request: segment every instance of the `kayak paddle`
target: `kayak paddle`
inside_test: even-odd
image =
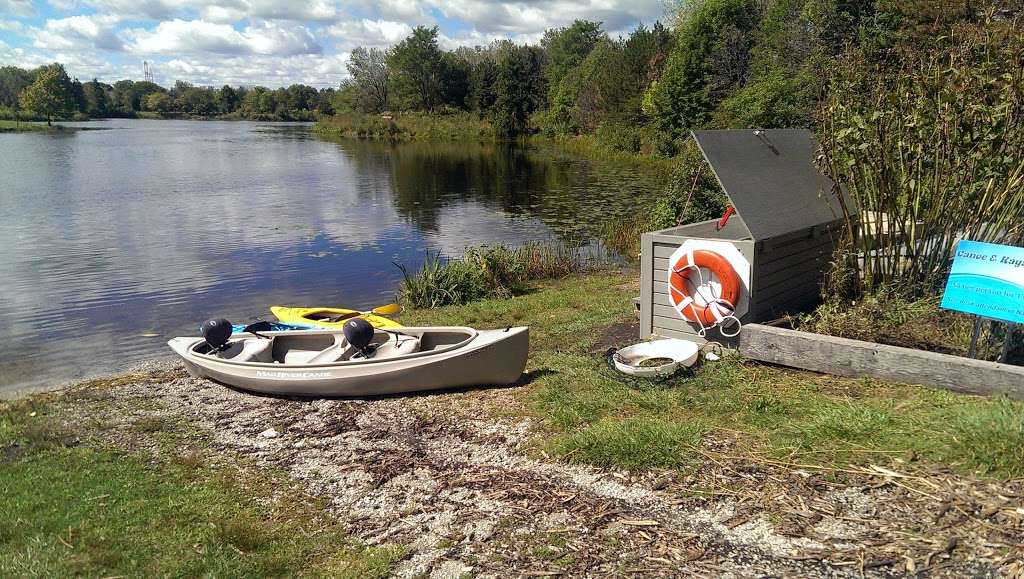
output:
[[[358,311],[345,314],[330,319],[329,322],[338,322],[357,317],[367,315],[390,315],[400,312],[402,308],[399,304],[395,303],[380,306],[368,311]]]

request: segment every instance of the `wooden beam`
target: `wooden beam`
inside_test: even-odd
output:
[[[849,377],[868,376],[891,381],[936,387],[963,393],[986,395],[1004,394],[1012,398],[1024,400],[1024,367],[836,337],[756,324],[745,324],[740,335],[739,352],[748,358],[780,365]]]

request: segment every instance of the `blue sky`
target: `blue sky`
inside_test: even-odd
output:
[[[107,82],[125,78],[142,79],[144,61],[151,62],[158,82],[167,85],[180,78],[200,85],[261,84],[274,87],[299,82],[320,87],[335,86],[347,75],[345,68],[349,52],[356,46],[388,46],[402,39],[416,25],[440,26],[440,43],[447,48],[485,44],[496,39],[510,38],[518,42],[536,42],[546,28],[568,25],[578,17],[602,22],[611,34],[625,34],[641,22],[649,24],[663,17],[666,0],[526,0],[516,1],[474,0],[384,0],[370,3],[350,0],[233,0],[214,2],[203,0],[0,0],[0,65],[32,66],[57,61],[64,63],[70,75],[86,80],[95,77]]]

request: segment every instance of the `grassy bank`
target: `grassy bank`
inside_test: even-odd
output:
[[[400,319],[407,324],[470,325],[485,328],[527,323],[531,328],[531,353],[523,386],[343,403],[353,415],[333,418],[306,433],[310,442],[357,427],[358,416],[405,408],[413,414],[396,414],[396,425],[418,415],[425,428],[414,435],[427,442],[445,422],[443,406],[458,406],[494,427],[531,418],[535,435],[525,448],[539,458],[546,453],[566,462],[631,470],[664,469],[697,475],[684,492],[697,496],[717,496],[730,490],[700,478],[699,465],[746,473],[750,464],[784,466],[803,473],[823,471],[828,478],[874,464],[904,472],[940,472],[943,479],[978,473],[993,480],[1024,476],[1024,404],[875,381],[837,378],[747,363],[732,357],[702,365],[693,376],[659,384],[626,381],[608,369],[600,352],[636,340],[629,299],[636,294],[635,276],[604,272],[533,283],[524,295],[433,309],[409,310]],[[235,428],[219,418],[237,412],[237,421],[258,406],[283,425],[282,457],[293,456],[293,432],[311,428],[303,420],[320,405],[249,396],[211,385],[182,407],[180,415],[155,412],[162,384],[177,398],[183,394],[170,386],[182,373],[129,375],[76,388],[66,394],[42,396],[0,406],[0,515],[8,524],[0,528],[0,575],[12,577],[49,575],[130,576],[203,575],[264,576],[301,574],[352,577],[386,576],[407,552],[400,546],[366,547],[348,535],[321,499],[309,496],[276,467],[216,448],[210,428]],[[423,465],[422,454],[412,454],[407,468],[397,455],[374,471],[385,480]],[[257,435],[267,422],[258,420],[241,428],[254,459],[272,442]],[[220,406],[207,416],[203,408],[222,392],[240,408]],[[344,440],[310,449],[309,457],[346,449]],[[129,399],[111,399],[123,384],[140,384]],[[83,421],[61,416],[69,407],[92,418]],[[389,429],[384,420],[366,427]]]
[[[401,551],[391,547],[366,548],[351,540],[339,523],[323,513],[324,501],[304,494],[280,473],[255,470],[244,460],[210,462],[204,437],[183,423],[156,416],[137,421],[120,438],[135,442],[114,448],[97,438],[113,426],[98,420],[70,425],[53,415],[45,397],[0,405],[0,516],[6,522],[0,529],[0,574],[5,577],[86,576],[284,576],[303,570],[311,575],[353,577],[385,577]],[[80,391],[83,404],[95,403],[106,383]],[[110,384],[141,377],[127,376]]]
[[[551,281],[540,291],[509,300],[491,300],[436,310],[415,310],[402,316],[404,323],[467,324],[489,327],[514,323],[531,325],[531,371],[537,376],[529,388],[515,391],[527,413],[542,419],[552,435],[542,446],[568,460],[610,467],[637,469],[657,467],[684,468],[724,444],[737,454],[823,466],[886,462],[894,458],[917,457],[963,470],[1010,477],[1024,475],[1024,403],[966,396],[914,386],[831,377],[764,366],[732,358],[704,365],[694,378],[660,385],[629,384],[608,370],[601,356],[593,353],[610,343],[602,337],[608,322],[630,320],[629,301],[637,291],[629,277],[598,275]],[[626,333],[624,341],[636,340],[635,330]]]
[[[77,130],[76,128],[57,125],[48,126],[45,122],[32,122],[8,120],[0,120],[0,132],[48,132],[71,131]]]
[[[406,265],[398,264],[403,274],[400,292],[402,302],[412,308],[433,308],[450,305],[458,305],[486,298],[508,298],[531,291],[530,282],[554,279],[591,271],[600,267],[600,263],[577,249],[560,244],[546,244],[531,242],[521,247],[511,248],[502,245],[467,248],[461,257],[448,258],[439,254],[429,257],[420,269],[414,273]]]
[[[318,121],[312,129],[318,134],[350,138],[391,140],[464,141],[493,142],[495,137],[493,128],[489,122],[472,113],[459,112],[448,114],[407,113],[397,114],[390,118],[386,118],[380,115],[349,113],[340,114]]]

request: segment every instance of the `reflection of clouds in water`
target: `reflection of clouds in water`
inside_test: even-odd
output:
[[[591,221],[589,207],[601,208],[617,189],[596,187],[578,168],[495,147],[408,145],[319,140],[285,126],[244,123],[149,121],[96,122],[116,130],[72,133],[0,135],[0,212],[6,220],[0,231],[0,389],[34,375],[41,379],[110,370],[146,356],[166,354],[162,340],[138,338],[143,331],[169,335],[193,331],[196,321],[215,314],[241,319],[263,314],[270,303],[323,303],[369,307],[391,299],[401,275],[391,261],[417,267],[434,250],[456,256],[468,245],[503,243],[518,245],[530,239],[554,238],[561,222]]]
[[[519,245],[527,241],[551,236],[551,230],[538,218],[522,218],[511,220],[505,213],[500,213],[493,208],[476,203],[467,202],[449,206],[439,217],[437,230],[424,233],[424,237],[434,251],[440,250],[445,255],[453,256],[461,254],[466,246],[477,245],[481,243]]]

